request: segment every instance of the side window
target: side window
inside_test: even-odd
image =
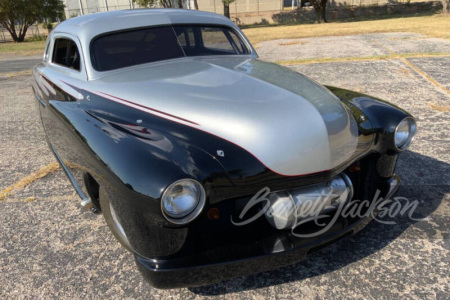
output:
[[[232,41],[238,50],[239,54],[248,54],[249,52],[243,41],[237,37],[237,35],[233,32],[229,31],[230,36],[232,40]]]
[[[80,69],[80,57],[76,44],[72,41],[71,40],[68,54],[68,67],[75,70],[79,71]]]
[[[55,43],[53,53],[53,60],[52,58],[53,63],[70,68],[76,70],[80,71],[80,57],[79,52],[75,43],[71,40],[63,38],[55,39]]]
[[[53,63],[55,63],[61,65],[66,66],[67,51],[69,46],[69,40],[65,39],[56,39],[54,48],[53,53]]]
[[[207,48],[222,51],[230,52],[234,52],[234,50],[223,29],[221,28],[206,27],[202,27],[201,30],[203,40],[203,44],[205,48]]]

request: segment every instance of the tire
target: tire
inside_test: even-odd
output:
[[[99,200],[101,208],[103,215],[108,226],[115,237],[120,243],[124,247],[131,252],[133,252],[132,248],[126,235],[118,219],[114,209],[104,188],[100,186],[99,193]]]

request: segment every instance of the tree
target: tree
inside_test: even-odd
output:
[[[163,7],[166,8],[189,8],[188,5],[188,0],[138,0],[133,0],[133,2],[137,4],[141,7],[150,7],[155,6],[158,4]]]
[[[0,0],[0,23],[11,35],[15,42],[24,42],[26,34],[29,27],[36,22],[47,19],[55,19],[59,18],[62,19],[64,15],[64,4],[59,0]]]
[[[150,7],[154,6],[159,2],[156,0],[133,0],[133,3],[135,3],[139,5],[141,7]],[[167,8],[171,8],[172,2],[169,0],[162,0],[160,1],[159,1],[162,7]]]
[[[322,23],[327,22],[326,17],[326,8],[327,0],[310,0],[311,3],[314,8],[317,18],[318,23]]]
[[[230,4],[234,2],[236,0],[222,0],[224,7],[224,16],[227,16],[225,17],[230,18],[230,10],[229,8]]]

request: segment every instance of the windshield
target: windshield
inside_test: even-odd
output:
[[[117,69],[135,65],[158,61],[188,56],[231,55],[236,55],[251,54],[247,46],[237,33],[231,28],[225,27],[198,25],[184,25],[182,26],[170,26],[153,28],[139,29],[103,35],[95,39],[91,45],[91,56],[94,69],[98,71],[105,71]]]

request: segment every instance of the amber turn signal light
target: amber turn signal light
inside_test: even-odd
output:
[[[354,173],[354,172],[358,172],[360,171],[360,167],[359,163],[356,163],[352,165],[349,168],[349,172]]]
[[[218,208],[212,208],[207,212],[207,216],[209,220],[218,220],[220,217],[220,212]]]

